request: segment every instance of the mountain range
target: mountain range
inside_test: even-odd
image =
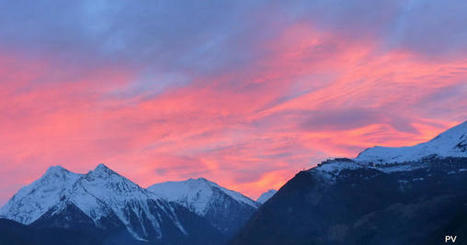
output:
[[[104,164],[100,164],[93,170],[86,174],[73,173],[59,166],[50,167],[42,177],[31,184],[20,189],[0,210],[0,217],[7,219],[2,221],[4,226],[13,226],[15,230],[25,230],[17,234],[29,233],[38,241],[47,241],[47,244],[52,244],[50,234],[65,234],[69,237],[87,237],[81,244],[224,244],[242,226],[255,211],[260,204],[237,192],[229,190],[205,179],[192,179],[181,182],[170,182],[157,184],[145,189],[108,168]],[[72,239],[70,244],[78,244],[76,239]],[[57,244],[65,244],[58,239]],[[0,233],[2,238],[6,235]],[[47,232],[54,229],[53,233]]]
[[[329,159],[309,169],[298,173],[277,191],[269,190],[254,201],[240,193],[225,188],[204,178],[190,179],[184,181],[159,183],[146,188],[141,187],[102,164],[85,174],[73,173],[59,166],[50,167],[39,179],[19,190],[0,210],[0,244],[79,244],[131,245],[164,244],[327,244],[443,244],[446,236],[457,236],[457,244],[467,244],[467,138],[467,121],[442,133],[428,142],[409,147],[374,147],[364,150],[355,159],[341,158]]]

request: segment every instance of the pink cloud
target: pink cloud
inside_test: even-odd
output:
[[[429,139],[467,116],[462,109],[467,107],[465,99],[455,100],[442,100],[440,106],[456,108],[441,118],[419,103],[445,87],[456,86],[465,90],[463,84],[467,78],[467,61],[462,57],[446,61],[426,60],[406,50],[379,50],[376,40],[365,39],[358,41],[347,39],[335,33],[319,32],[308,25],[298,24],[287,29],[273,40],[264,44],[266,56],[252,63],[248,69],[227,71],[221,74],[194,77],[193,82],[183,86],[169,87],[157,95],[122,97],[114,92],[123,90],[137,79],[139,71],[121,66],[105,66],[82,69],[78,66],[56,64],[51,59],[33,60],[11,54],[0,56],[0,109],[4,116],[0,121],[0,158],[1,170],[0,199],[5,200],[19,187],[38,177],[49,165],[60,164],[74,171],[85,172],[102,162],[143,186],[163,181],[185,179],[189,177],[205,177],[253,197],[270,188],[278,188],[299,170],[311,167],[320,160],[330,156],[354,157],[361,149],[375,145],[404,145],[418,143]]]

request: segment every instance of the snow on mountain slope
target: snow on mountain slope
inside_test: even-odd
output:
[[[231,198],[239,202],[257,209],[257,204],[249,198],[239,193],[222,187],[213,182],[207,180],[203,178],[199,178],[197,179],[189,179],[185,181],[172,181],[155,184],[147,188],[150,191],[156,194],[166,200],[179,203],[186,207],[203,216],[207,213],[210,207],[210,203],[216,198],[214,190],[218,190],[227,195]]]
[[[43,176],[29,185],[22,188],[0,209],[0,217],[4,217],[24,224],[29,224],[33,222],[55,205],[67,196],[68,196],[74,183],[84,175],[73,173],[59,166],[54,166],[49,168]]]
[[[384,147],[378,146],[367,149],[359,154],[355,161],[365,163],[394,163],[401,162],[416,161],[431,155],[436,155],[439,157],[467,157],[467,121],[463,123],[447,130],[428,142],[422,143],[414,146],[402,147]]]
[[[260,196],[256,201],[261,204],[263,204],[273,196],[277,191],[273,189],[271,189],[264,193],[260,195]]]
[[[258,203],[239,193],[222,187],[203,178],[191,179],[185,181],[160,183],[149,187],[148,190],[154,192],[155,194],[168,201],[177,203],[185,207],[203,217],[214,227],[223,234],[228,237],[233,236],[249,219],[258,207]]]
[[[148,236],[146,229],[150,229],[158,233],[158,237],[162,236],[157,215],[161,215],[151,212],[149,205],[152,202],[163,202],[152,193],[147,191],[124,177],[119,175],[101,163],[95,170],[91,171],[77,181],[72,190],[70,197],[71,202],[74,204],[97,223],[102,217],[106,217],[111,210],[122,222],[126,226],[128,230],[135,238],[142,239]],[[145,227],[141,232],[137,232],[133,224],[131,224],[130,218],[135,218],[140,221],[144,220],[148,220],[152,227]],[[180,230],[185,233],[185,231],[178,220],[174,219],[174,223],[178,225]],[[169,211],[171,210],[164,210],[169,213],[169,217],[177,217]],[[130,217],[133,215],[137,217]]]
[[[138,240],[146,240],[146,238],[154,238],[158,239],[162,238],[161,224],[162,220],[170,220],[179,229],[182,234],[187,234],[172,206],[168,202],[157,197],[154,193],[150,192],[111,170],[101,163],[92,171],[86,174],[75,174],[61,167],[52,167],[38,180],[20,190],[1,210],[1,216],[25,224],[30,224],[53,208],[53,214],[58,214],[66,209],[71,203],[93,220],[96,225],[100,227],[100,221],[110,216],[116,216],[125,226],[130,233]]]
[[[431,140],[414,146],[400,147],[384,147],[378,146],[366,149],[362,152],[354,159],[340,158],[330,159],[321,163],[316,167],[309,170],[312,171],[319,171],[321,176],[326,178],[331,179],[340,174],[341,170],[363,168],[372,168],[384,172],[395,172],[412,170],[424,167],[423,159],[429,157],[445,158],[448,157],[467,157],[467,121],[447,130]]]

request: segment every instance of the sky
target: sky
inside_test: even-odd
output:
[[[40,0],[36,1],[0,0],[0,171],[0,204],[4,203],[21,187],[40,177],[50,165],[60,165],[74,172],[87,173],[101,162],[144,187],[160,182],[202,177],[255,198],[268,189],[277,189],[300,170],[307,169],[330,157],[354,157],[364,149],[375,145],[398,146],[420,143],[467,119],[467,1],[402,0],[373,0],[233,1],[84,0],[79,1]]]

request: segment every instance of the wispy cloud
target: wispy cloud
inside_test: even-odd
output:
[[[144,186],[157,182],[202,176],[255,197],[266,189],[279,187],[299,170],[310,167],[320,160],[330,156],[355,156],[360,150],[373,145],[405,145],[424,141],[467,117],[466,85],[467,75],[465,13],[467,6],[461,1],[440,4],[434,1],[310,1],[276,2],[264,1],[234,2],[202,1],[142,1],[137,3],[125,1],[83,1],[66,3],[51,1],[5,1],[0,3],[0,110],[3,116],[0,120],[0,178],[0,200],[5,200],[19,187],[38,177],[49,165],[58,164],[83,173],[101,161]]]

